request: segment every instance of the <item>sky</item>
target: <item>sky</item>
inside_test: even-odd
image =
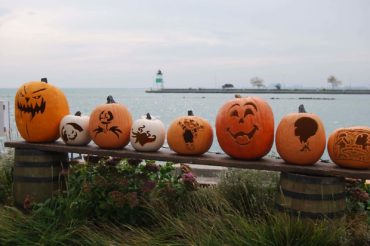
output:
[[[226,82],[238,87],[251,87],[250,80],[254,77],[262,78],[267,86],[279,83],[286,87],[330,87],[326,80],[331,74],[343,82],[342,86],[370,87],[370,0],[364,0],[227,0],[137,0],[133,1],[117,0],[59,0],[0,0],[0,88],[18,87],[24,83],[47,77],[49,82],[60,87],[106,87],[145,88],[154,87],[155,75],[158,69],[162,69],[165,87],[219,87]]]

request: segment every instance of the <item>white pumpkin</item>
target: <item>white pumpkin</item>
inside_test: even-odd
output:
[[[89,125],[89,116],[83,116],[82,117],[81,112],[77,111],[75,115],[68,115],[64,116],[60,123],[59,128],[60,135],[64,143],[68,145],[76,145],[80,146],[87,145],[91,140],[88,129]]]
[[[153,117],[148,113],[140,119],[136,120],[133,124],[131,131],[130,138],[131,145],[138,151],[143,151],[152,152],[156,151],[163,145],[165,138],[165,128],[163,122]]]

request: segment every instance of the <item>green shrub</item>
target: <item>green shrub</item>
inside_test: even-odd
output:
[[[45,213],[68,221],[88,219],[103,222],[109,222],[133,224],[150,224],[150,216],[147,215],[147,210],[144,205],[156,197],[160,197],[170,203],[181,197],[187,190],[195,188],[190,186],[192,183],[187,177],[192,173],[182,173],[177,176],[172,175],[174,168],[172,163],[166,163],[159,165],[152,161],[148,161],[119,159],[103,159],[97,163],[82,163],[72,164],[70,168],[70,173],[66,184],[67,188],[66,191],[61,191],[52,199],[40,204],[34,206],[35,213]],[[194,185],[197,180],[193,180]]]

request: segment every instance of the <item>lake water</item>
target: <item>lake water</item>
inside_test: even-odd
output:
[[[159,117],[167,127],[173,119],[179,116],[186,115],[188,110],[193,110],[194,114],[207,119],[214,126],[217,113],[219,108],[228,100],[233,98],[234,94],[163,94],[145,93],[145,89],[111,89],[107,88],[103,89],[69,89],[63,89],[69,102],[71,112],[81,111],[84,114],[89,114],[97,105],[105,103],[108,95],[112,95],[116,101],[126,106],[131,112],[134,120],[149,112],[153,115]],[[337,95],[287,94],[259,94],[257,95],[241,95],[244,96],[258,96],[263,98],[271,105],[275,119],[275,129],[283,115],[293,112],[297,112],[299,104],[304,104],[307,112],[313,112],[320,116],[324,124],[327,137],[335,128],[359,125],[365,125],[370,126],[370,95]],[[11,119],[11,125],[13,138],[17,138],[16,128],[14,118],[14,97],[17,89],[0,89],[0,100],[6,100],[10,101]],[[216,137],[210,151],[221,151],[216,139]],[[271,154],[276,154],[275,146],[273,147]],[[323,159],[328,159],[328,155],[325,151]]]

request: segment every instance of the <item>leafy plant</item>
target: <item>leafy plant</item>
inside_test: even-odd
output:
[[[194,190],[194,186],[189,185],[195,184],[196,180],[190,180],[188,176],[192,176],[191,172],[187,173],[182,173],[178,176],[173,174],[174,167],[172,163],[167,162],[159,165],[152,161],[132,160],[112,158],[109,159],[103,158],[96,163],[76,163],[71,165],[67,183],[67,187],[66,191],[59,191],[53,199],[49,199],[47,202],[34,206],[35,213],[44,213],[59,217],[64,220],[71,221],[75,220],[92,219],[102,222],[121,222],[131,224],[150,224],[150,216],[147,215],[148,211],[145,207],[145,204],[149,203],[156,197],[160,197],[170,203],[181,197],[189,190]]]

